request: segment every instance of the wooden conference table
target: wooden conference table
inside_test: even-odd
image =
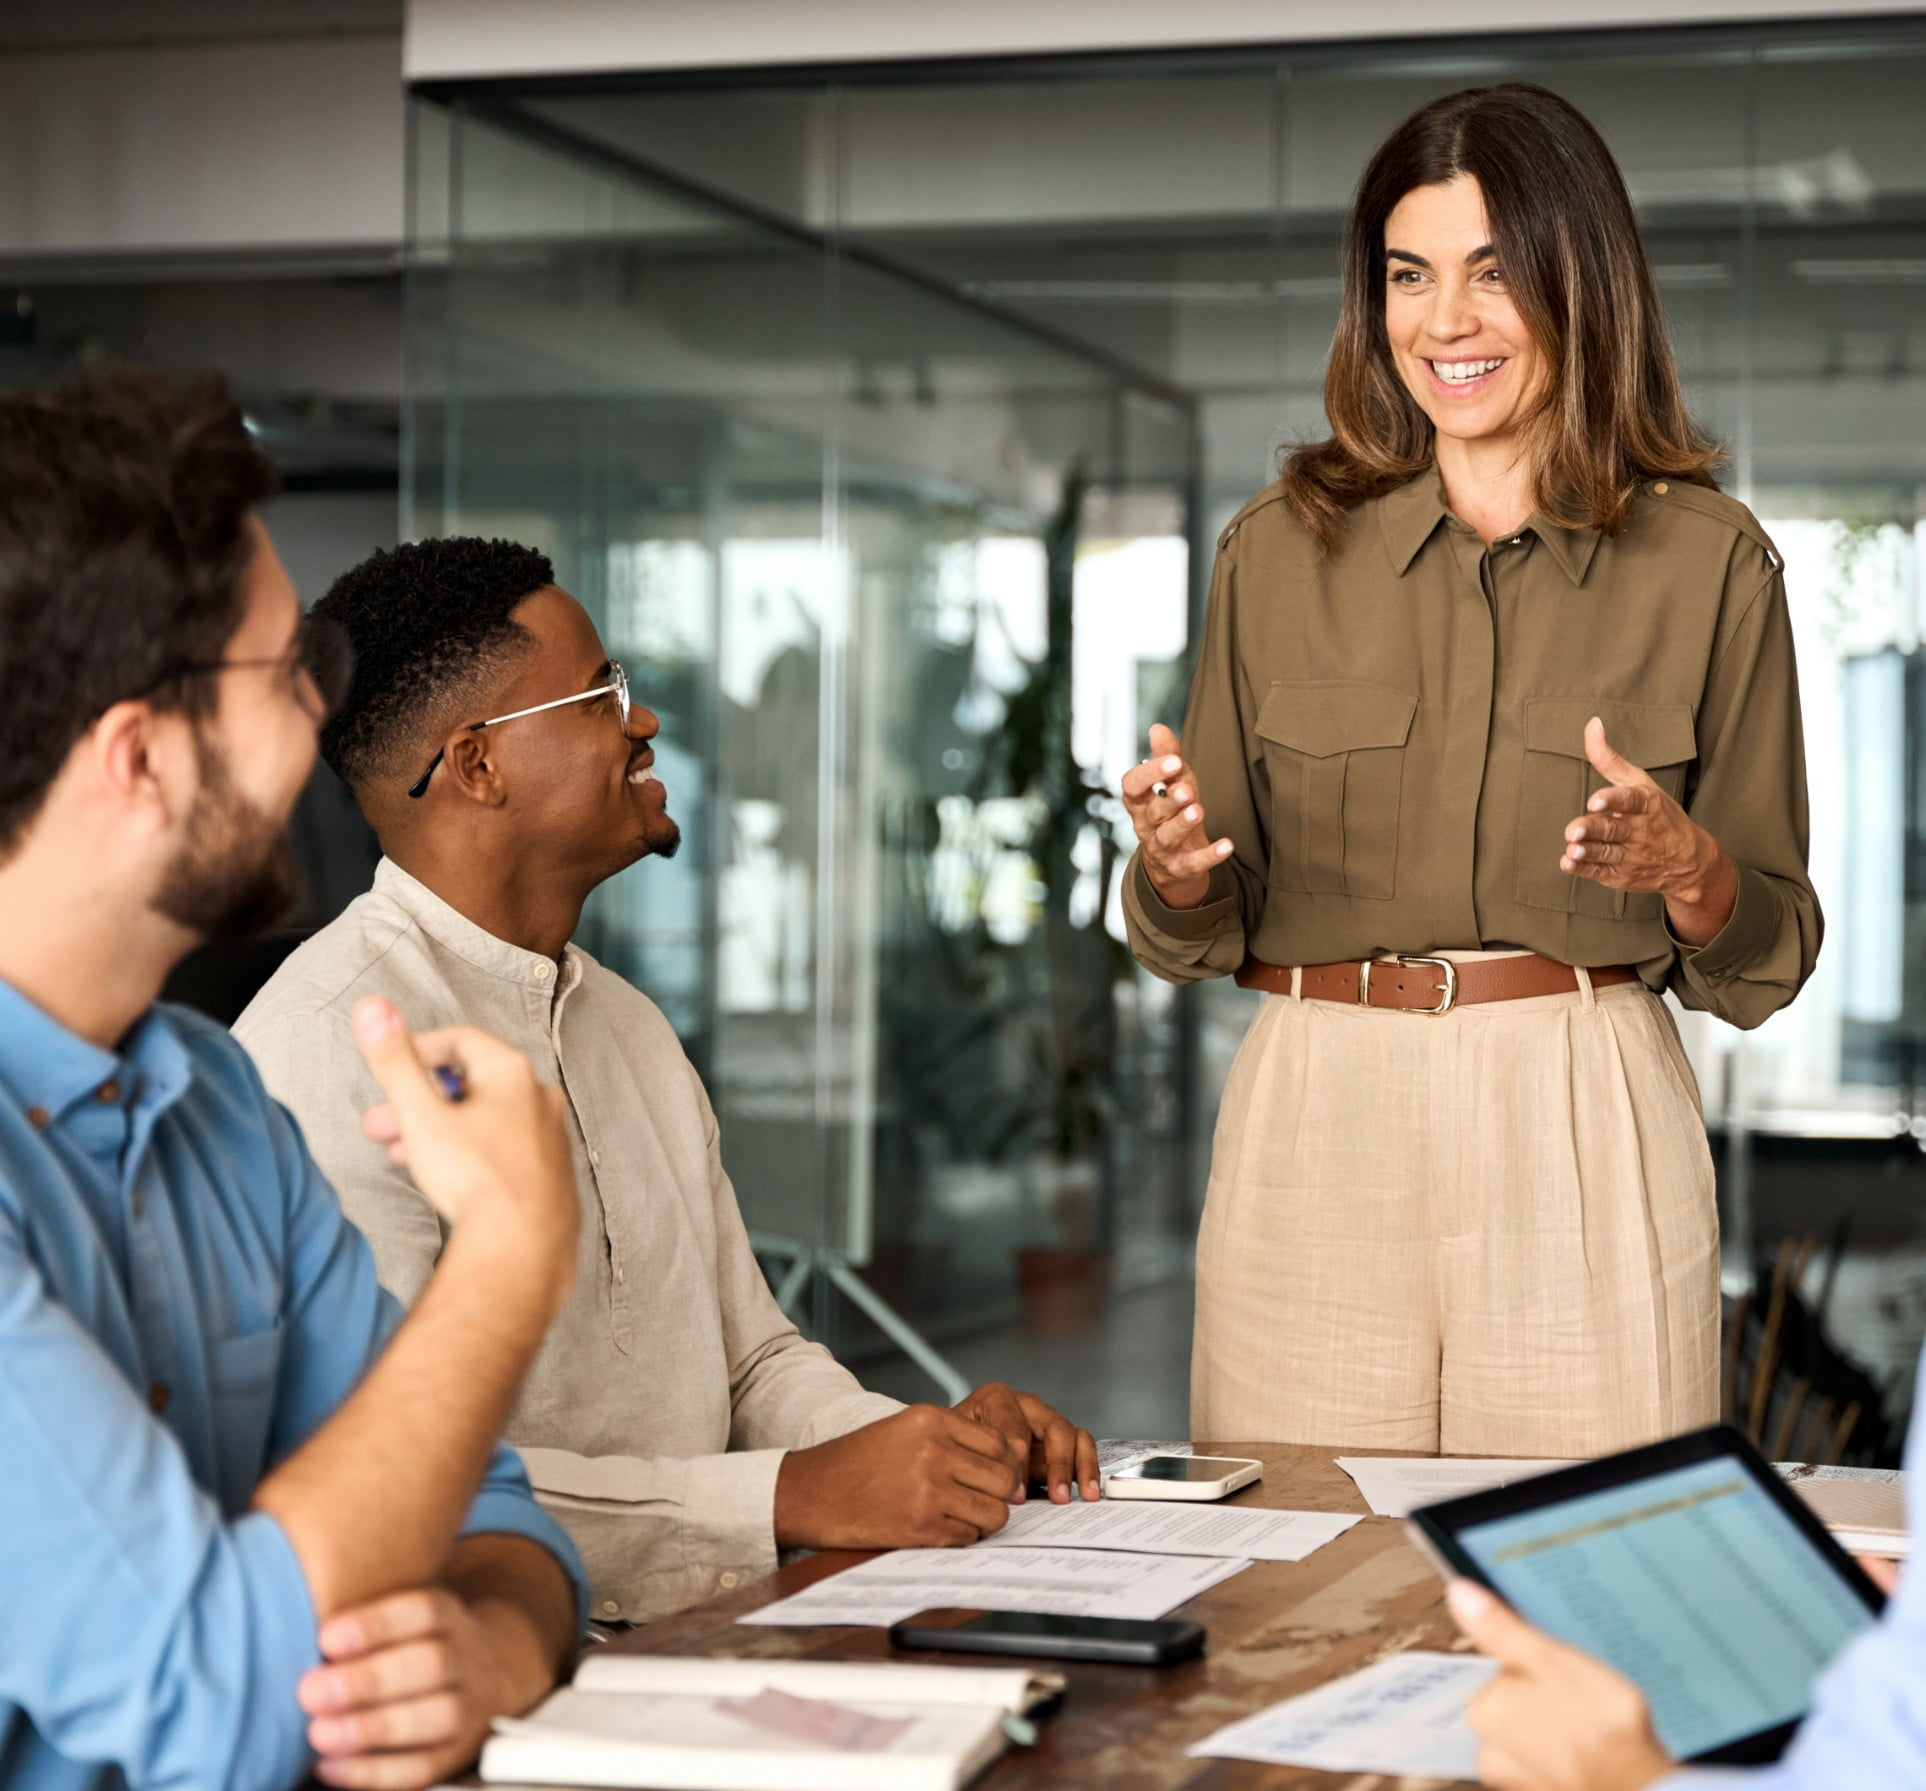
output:
[[[1068,1674],[1069,1694],[1034,1748],[1013,1748],[974,1783],[984,1791],[1038,1791],[1044,1787],[1103,1787],[1121,1791],[1301,1791],[1361,1791],[1443,1784],[1186,1758],[1185,1748],[1232,1721],[1409,1647],[1452,1649],[1463,1645],[1443,1604],[1441,1582],[1405,1537],[1401,1521],[1370,1516],[1298,1564],[1256,1563],[1172,1613],[1202,1621],[1210,1635],[1201,1661],[1158,1669],[1048,1662],[1039,1667]],[[847,1551],[818,1554],[677,1615],[629,1631],[604,1646],[616,1651],[754,1658],[889,1659],[895,1653],[878,1629],[743,1627],[735,1618],[869,1557]],[[1198,1452],[1263,1460],[1265,1477],[1226,1504],[1367,1514],[1368,1507],[1327,1448],[1227,1443],[1198,1446]],[[1018,1658],[916,1653],[896,1659],[973,1664],[1018,1664]]]

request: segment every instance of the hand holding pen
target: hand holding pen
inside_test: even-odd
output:
[[[1145,871],[1159,898],[1171,908],[1193,908],[1208,898],[1211,867],[1229,857],[1234,847],[1229,839],[1210,840],[1196,781],[1181,754],[1178,737],[1167,727],[1156,723],[1149,731],[1151,756],[1125,774],[1120,791],[1137,834]]]
[[[394,1003],[371,996],[357,1003],[352,1017],[357,1041],[387,1098],[364,1114],[363,1130],[396,1163],[405,1165],[425,1198],[457,1228],[531,1253],[531,1264],[573,1265],[580,1215],[562,1094],[538,1080],[527,1057],[477,1028],[452,1027],[411,1035]]]

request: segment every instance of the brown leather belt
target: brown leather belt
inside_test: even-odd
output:
[[[1577,992],[1580,980],[1572,967],[1536,954],[1460,962],[1434,956],[1400,955],[1391,958],[1302,966],[1301,992],[1304,997],[1436,1017],[1460,1006]],[[1292,968],[1249,957],[1234,977],[1240,986],[1274,994],[1292,994]],[[1592,968],[1588,973],[1594,988],[1620,985],[1637,980],[1636,970],[1625,964]]]

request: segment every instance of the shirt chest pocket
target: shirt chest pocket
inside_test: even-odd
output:
[[[1343,681],[1272,682],[1263,700],[1256,725],[1271,791],[1269,883],[1279,891],[1386,900],[1394,894],[1400,803],[1407,743],[1417,703],[1416,695],[1375,684]]]
[[[1586,757],[1584,735],[1588,719],[1598,714],[1615,749],[1649,773],[1665,794],[1682,799],[1687,773],[1697,753],[1693,713],[1689,705],[1639,705],[1559,698],[1528,700],[1525,706],[1525,747],[1517,830],[1517,899],[1525,906],[1609,919],[1644,921],[1658,919],[1663,899],[1655,893],[1627,893],[1560,870],[1565,828],[1583,813],[1589,796],[1608,785]]]

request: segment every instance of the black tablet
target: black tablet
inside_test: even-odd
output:
[[[1735,1429],[1719,1426],[1412,1512],[1415,1538],[1452,1570],[1488,1586],[1535,1626],[1612,1664],[1645,1692],[1660,1740],[1676,1757],[1704,1763],[1776,1760],[1805,1714],[1815,1679],[1848,1642],[1875,1621],[1884,1597],[1758,1452]]]

